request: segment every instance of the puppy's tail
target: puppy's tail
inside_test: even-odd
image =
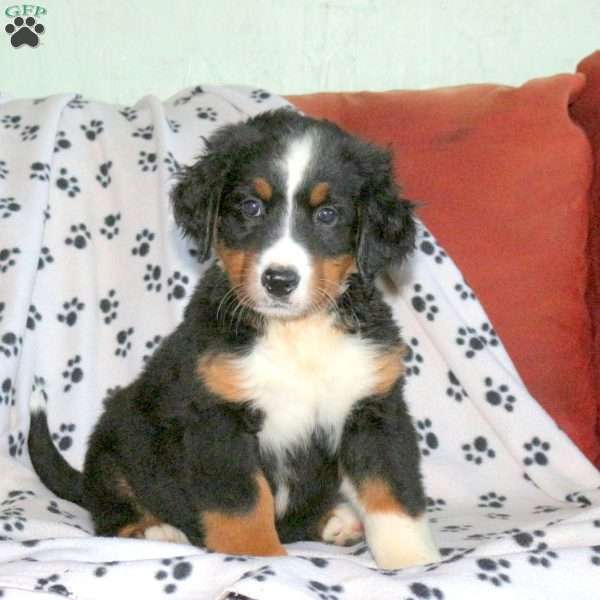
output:
[[[45,486],[49,488],[53,493],[62,498],[82,506],[83,474],[70,466],[55,446],[48,425],[46,406],[46,402],[43,391],[36,388],[32,393],[30,404],[30,427],[28,439],[28,448],[31,461],[36,472]]]

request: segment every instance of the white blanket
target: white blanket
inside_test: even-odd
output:
[[[387,295],[410,348],[406,394],[419,433],[432,531],[444,558],[441,563],[398,571],[377,571],[364,543],[345,549],[310,542],[289,545],[290,557],[273,559],[223,556],[185,545],[93,537],[88,513],[46,491],[31,469],[25,444],[30,396],[34,388],[47,397],[50,424],[56,443],[71,464],[81,467],[87,439],[108,393],[132,380],[157,344],[180,320],[185,302],[203,270],[175,227],[167,198],[177,164],[190,164],[203,148],[203,139],[219,126],[286,103],[261,89],[203,86],[183,91],[164,103],[148,96],[133,107],[114,106],[67,94],[34,100],[0,99],[0,534],[0,598],[26,598],[50,592],[81,599],[132,598],[219,598],[356,600],[377,599],[598,599],[600,595],[600,476],[527,392],[480,305],[452,261],[424,228],[419,235],[417,250],[404,272],[394,274],[403,291]]]

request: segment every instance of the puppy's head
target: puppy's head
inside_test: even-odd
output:
[[[184,171],[172,194],[176,222],[198,245],[201,259],[206,260],[214,247],[239,301],[267,317],[296,318],[320,309],[333,302],[344,291],[346,278],[356,270],[368,285],[372,285],[375,276],[393,264],[400,263],[413,248],[415,232],[411,203],[399,196],[394,180],[389,153],[344,132],[331,123],[302,116],[290,110],[284,109],[257,116],[243,123],[223,127],[209,139],[204,157]]]

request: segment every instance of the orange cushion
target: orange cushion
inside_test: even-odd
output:
[[[562,75],[531,81],[518,88],[492,85],[476,85],[426,91],[397,91],[381,93],[329,93],[289,97],[290,101],[308,114],[329,119],[369,140],[392,147],[395,153],[397,173],[407,196],[422,203],[420,216],[451,255],[482,302],[531,393],[593,461],[600,460],[600,445],[595,429],[597,413],[590,360],[592,339],[590,319],[584,299],[587,278],[586,245],[592,160],[587,136],[569,119],[568,104],[580,94],[586,79],[580,75]]]

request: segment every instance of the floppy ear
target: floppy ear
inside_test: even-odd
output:
[[[414,249],[416,230],[413,214],[413,204],[400,196],[399,190],[394,180],[392,162],[390,153],[367,145],[366,156],[362,162],[362,175],[365,179],[359,202],[359,214],[357,256],[358,269],[363,281],[370,284],[377,275],[392,266],[400,264]]]

